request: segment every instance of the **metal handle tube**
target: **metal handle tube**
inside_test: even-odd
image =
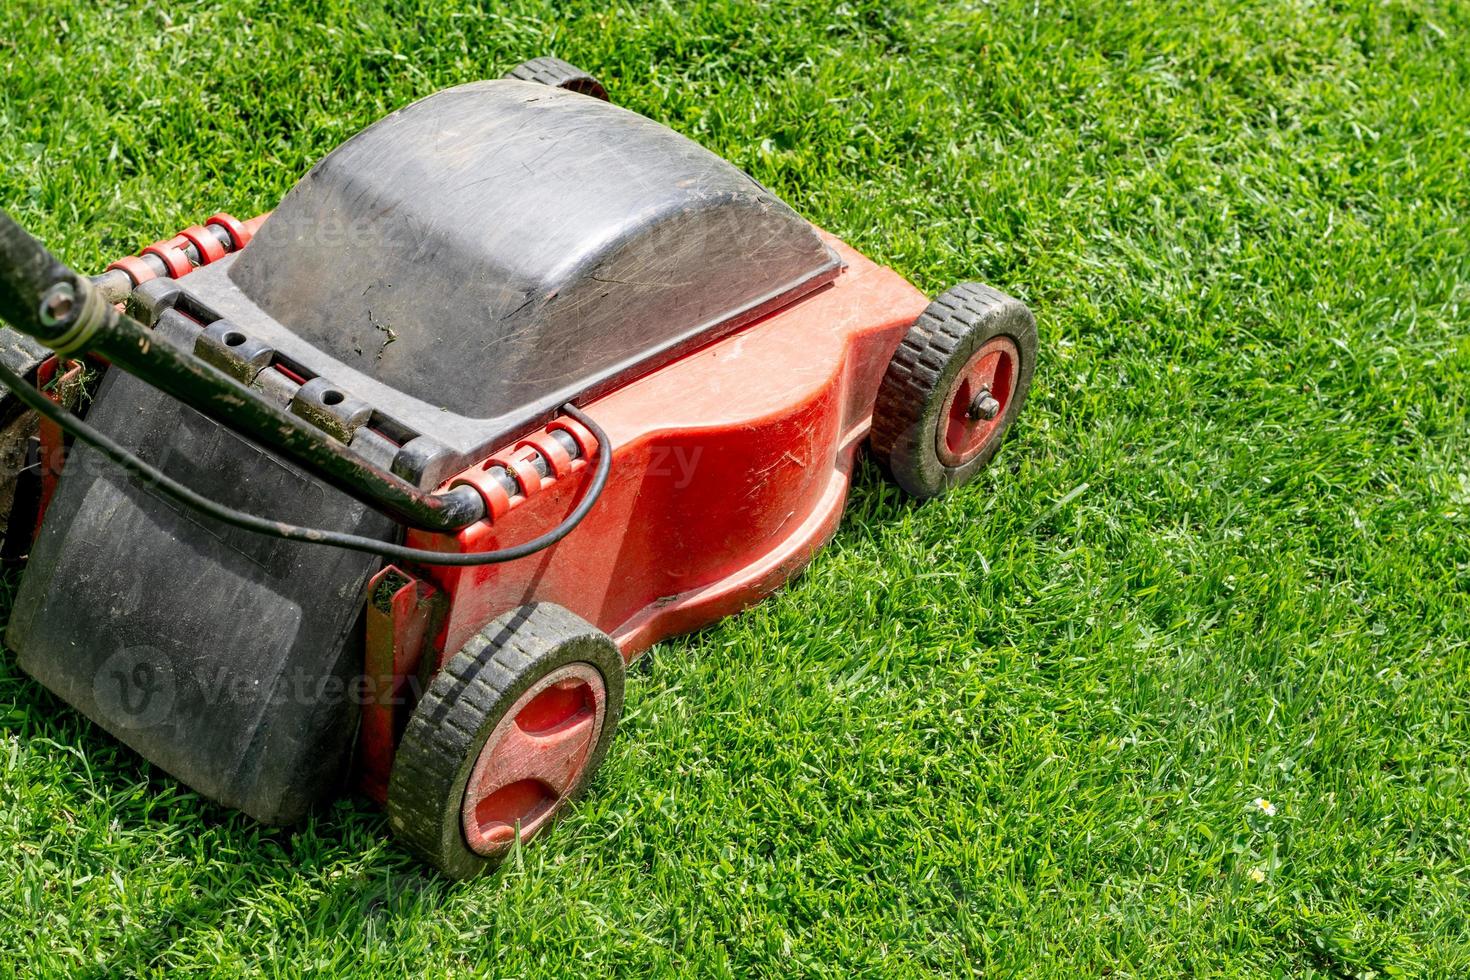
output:
[[[282,411],[229,376],[168,343],[133,319],[118,312],[89,280],[60,262],[5,211],[0,209],[0,319],[60,353],[92,351],[229,428],[281,454],[354,497],[406,523],[428,530],[452,531],[484,518],[484,501],[471,487],[458,487],[442,493],[428,493],[395,475],[372,465],[299,418]]]

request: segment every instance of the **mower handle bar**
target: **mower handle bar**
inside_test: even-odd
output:
[[[284,456],[348,494],[406,524],[432,531],[454,531],[486,517],[485,500],[471,487],[462,485],[440,492],[427,492],[390,472],[369,463],[296,416],[284,412],[235,379],[177,347],[126,314],[120,313],[91,281],[59,261],[4,210],[0,208],[0,319],[60,354],[95,353],[228,428]]]

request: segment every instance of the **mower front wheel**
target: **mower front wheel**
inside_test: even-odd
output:
[[[542,57],[523,62],[506,74],[506,78],[530,81],[590,96],[606,102],[610,100],[606,89],[596,77],[565,61],[554,57]]]
[[[874,408],[870,441],[875,454],[902,489],[919,498],[931,498],[971,480],[991,460],[1027,397],[1039,348],[1035,321],[1024,303],[981,283],[963,283],[948,290],[934,300],[909,329],[894,354],[879,387]]]
[[[530,839],[557,818],[567,803],[581,793],[602,761],[621,714],[625,664],[610,637],[558,605],[539,603],[518,608],[482,629],[437,675],[413,713],[399,745],[390,780],[387,803],[390,825],[402,842],[451,878],[466,879],[496,867],[517,842]]]

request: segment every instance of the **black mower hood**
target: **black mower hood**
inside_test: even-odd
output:
[[[389,115],[333,151],[293,188],[247,249],[228,266],[229,291],[307,345],[351,370],[307,365],[370,401],[377,401],[357,375],[509,437],[567,401],[609,389],[831,280],[841,263],[812,226],[742,171],[657,122],[593,98],[528,82],[501,80],[468,84],[437,93]],[[237,308],[219,310],[249,329],[251,317]],[[313,358],[271,335],[281,351]],[[211,300],[208,278],[190,280]]]

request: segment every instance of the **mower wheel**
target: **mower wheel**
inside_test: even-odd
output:
[[[1034,372],[1038,343],[1035,320],[1024,303],[980,283],[964,283],[951,288],[934,300],[909,329],[897,349],[880,384],[874,408],[871,435],[872,449],[901,488],[920,499],[936,496],[973,478],[992,458],[1026,398]]]
[[[387,807],[391,827],[403,843],[451,878],[467,879],[496,867],[515,845],[541,831],[584,789],[601,762],[621,716],[625,667],[618,649],[607,635],[558,605],[539,603],[517,608],[484,628],[439,672],[413,712],[399,746],[389,784]]]
[[[505,77],[535,82],[591,96],[604,101],[610,101],[607,91],[596,77],[563,60],[553,57],[541,57],[524,62],[507,73]]]

